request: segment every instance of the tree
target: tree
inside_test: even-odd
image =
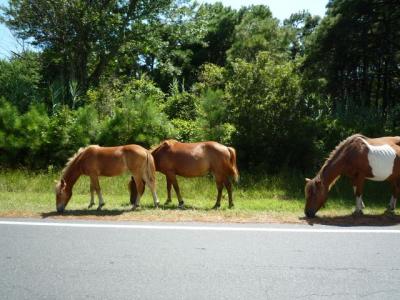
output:
[[[261,51],[267,51],[271,53],[282,53],[287,51],[289,41],[284,31],[280,29],[278,19],[273,18],[271,11],[267,6],[259,5],[242,9],[243,16],[240,23],[235,27],[234,40],[232,46],[228,51],[228,58],[233,61],[236,58],[244,59],[247,61],[255,61],[257,54]]]
[[[297,13],[292,14],[289,18],[284,20],[283,24],[285,29],[287,30],[290,37],[290,49],[292,58],[296,58],[297,55],[303,56],[305,52],[306,39],[312,34],[317,27],[321,19],[319,16],[313,16],[308,12],[303,10]]]
[[[169,7],[171,0],[150,1],[146,0],[114,0],[108,1],[62,0],[40,0],[36,1],[22,0],[10,0],[8,6],[2,8],[4,14],[3,21],[18,37],[24,40],[31,40],[32,44],[42,49],[51,60],[50,62],[56,65],[57,76],[67,84],[73,79],[77,81],[81,91],[85,93],[89,86],[96,85],[108,64],[116,57],[121,47],[126,41],[139,40],[143,38],[143,25]]]
[[[319,27],[310,37],[310,42],[303,67],[305,78],[311,81],[317,81],[324,82],[322,93],[328,95],[332,102],[329,103],[333,116],[360,121],[361,127],[366,126],[374,120],[384,132],[385,127],[391,130],[399,125],[399,120],[392,117],[392,113],[396,111],[400,104],[398,100],[400,95],[400,42],[400,8],[397,1],[367,0],[333,0],[328,3],[327,16],[323,19]],[[371,132],[372,135],[379,132]]]
[[[17,107],[20,112],[24,112],[28,110],[30,104],[39,101],[40,97],[39,85],[42,78],[40,73],[41,69],[41,65],[39,57],[36,53],[26,52],[16,56],[15,56],[8,61],[6,60],[0,60],[0,98],[3,97]]]

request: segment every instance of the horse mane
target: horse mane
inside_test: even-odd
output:
[[[356,139],[361,138],[365,139],[366,138],[364,135],[360,134],[354,134],[341,141],[335,148],[336,149],[332,150],[330,154],[326,160],[324,164],[321,168],[317,175],[317,177],[321,178],[320,177],[324,170],[331,162],[331,161],[339,155],[345,146]],[[338,178],[330,185],[332,186]]]
[[[178,143],[178,141],[174,139],[167,139],[169,140],[165,140],[160,143],[156,145],[151,147],[150,149],[150,153],[153,154],[154,154],[164,146],[168,145],[168,146],[172,145],[176,143]]]
[[[93,145],[85,147],[78,148],[80,149],[74,154],[74,155],[69,158],[61,174],[61,178],[64,178],[65,174],[69,171],[71,167],[78,158],[85,150]],[[97,146],[96,144],[95,146]]]

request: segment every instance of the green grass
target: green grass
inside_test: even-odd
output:
[[[130,212],[129,196],[127,185],[129,174],[112,178],[100,177],[100,183],[106,204],[102,212],[98,212],[94,209],[88,210],[87,206],[89,202],[89,182],[88,177],[82,176],[74,187],[73,196],[68,205],[66,216],[87,217],[106,217],[120,219],[148,219],[172,221],[177,220],[195,220],[218,221],[222,220],[241,221],[295,221],[302,218],[304,206],[304,179],[301,175],[259,176],[243,173],[239,184],[234,185],[234,209],[228,209],[226,190],[223,195],[221,209],[215,211],[210,208],[215,204],[216,192],[215,184],[211,176],[189,179],[179,177],[178,181],[185,201],[186,209],[182,211],[177,209],[177,201],[174,191],[172,204],[160,209],[154,210],[151,195],[147,189],[141,201],[142,207],[139,211]],[[51,217],[56,216],[55,209],[54,181],[59,178],[59,172],[36,172],[21,170],[0,170],[0,216],[32,216]],[[351,214],[354,208],[354,200],[351,187],[347,180],[341,180],[333,187],[326,205],[318,214],[329,218],[337,216]],[[382,215],[388,203],[390,196],[390,190],[388,185],[384,183],[367,182],[365,192],[364,201],[367,207],[365,213],[371,215]],[[166,187],[165,176],[157,173],[158,194],[162,205],[166,198]]]

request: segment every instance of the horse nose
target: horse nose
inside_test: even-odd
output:
[[[311,209],[307,209],[309,210],[305,210],[305,213],[306,217],[310,218],[314,218],[315,216],[315,212]]]

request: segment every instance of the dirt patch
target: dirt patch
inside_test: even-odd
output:
[[[31,218],[44,219],[67,220],[129,221],[149,222],[197,222],[220,223],[276,223],[299,224],[307,224],[312,225],[316,224],[332,226],[391,226],[400,224],[400,215],[391,214],[387,213],[378,215],[364,215],[360,216],[348,215],[341,216],[335,215],[324,215],[312,219],[308,219],[300,215],[271,212],[246,212],[224,211],[174,210],[141,210],[137,211],[123,210],[105,210],[101,211],[91,210],[71,210],[61,214],[54,212],[42,212],[10,211],[0,212],[0,217],[11,218]]]

